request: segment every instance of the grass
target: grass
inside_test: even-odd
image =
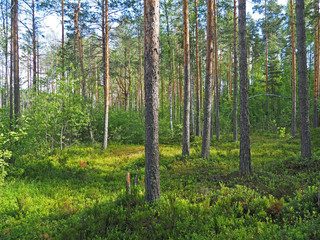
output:
[[[314,156],[309,160],[301,160],[299,156],[299,140],[267,134],[253,135],[251,141],[253,175],[248,177],[240,177],[238,170],[239,143],[232,142],[232,136],[223,136],[223,140],[212,143],[210,158],[206,160],[200,159],[201,139],[196,137],[192,143],[191,157],[181,159],[181,145],[160,145],[161,188],[162,199],[151,206],[144,202],[144,147],[140,145],[110,145],[107,151],[102,151],[99,146],[78,146],[55,152],[48,156],[39,157],[35,154],[21,157],[10,170],[4,185],[0,187],[0,239],[274,239],[320,239],[320,220],[317,195],[320,182],[320,129],[312,131]],[[137,178],[137,185],[133,186],[131,195],[126,194],[126,175],[129,171],[131,175],[131,185]]]

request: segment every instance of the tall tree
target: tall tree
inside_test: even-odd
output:
[[[196,42],[196,135],[199,136],[201,131],[200,128],[200,120],[201,116],[200,109],[200,83],[199,74],[200,70],[199,61],[199,48],[198,29],[198,0],[195,0],[195,12],[196,24],[195,28]]]
[[[9,100],[8,102],[9,94],[9,84],[8,79],[9,81],[8,71],[9,67],[8,64],[9,48],[8,50],[9,42],[9,36],[8,32],[9,28],[8,19],[9,19],[8,8],[8,0],[5,0],[5,3],[1,4],[2,20],[3,21],[2,23],[4,42],[4,48],[5,66],[4,81],[5,79],[4,86],[5,86],[3,90],[4,92],[2,95],[3,99],[2,100],[2,107],[7,106],[8,106]]]
[[[296,0],[296,18],[297,40],[297,45],[298,75],[299,101],[300,125],[301,147],[301,154],[302,158],[311,158],[311,142],[309,122],[309,109],[307,79],[307,70],[306,47],[305,20],[304,7],[304,0]]]
[[[79,15],[81,4],[81,0],[78,0],[78,5],[75,9],[75,22],[76,34],[78,46],[78,51],[80,63],[80,67],[82,79],[82,95],[85,99],[86,97],[86,85],[84,69],[83,51],[82,46],[82,39],[79,26]]]
[[[20,96],[19,75],[19,61],[18,40],[18,0],[12,0],[12,19],[13,21],[11,26],[13,29],[13,37],[12,35],[13,41],[13,70],[14,90],[14,111],[15,119],[21,118],[20,117]]]
[[[109,105],[109,38],[108,9],[108,0],[104,0],[104,12],[103,16],[104,18],[103,24],[104,23],[102,34],[103,32],[103,49],[104,55],[103,53],[104,71],[104,130],[103,145],[103,149],[105,150],[107,149],[108,139],[108,125]]]
[[[218,80],[218,57],[217,30],[217,0],[214,0],[214,69],[213,67],[214,75],[214,87],[215,91],[214,95],[215,113],[215,122],[216,140],[219,141],[220,139],[220,125],[219,118],[220,110],[219,112],[220,105],[219,100],[220,92],[220,88]]]
[[[206,65],[206,69],[205,92],[204,115],[203,129],[202,148],[201,157],[205,159],[210,156],[210,129],[211,125],[212,105],[213,98],[212,94],[213,88],[212,76],[213,46],[213,0],[208,0],[207,3],[207,42]]]
[[[319,119],[317,107],[317,100],[319,96],[319,47],[319,0],[315,0],[314,2],[315,22],[315,36],[314,55],[314,89],[313,108],[313,127],[315,128],[319,126]]]
[[[247,60],[247,55],[246,32],[246,0],[239,0],[239,64],[240,86],[240,160],[239,169],[241,175],[247,175],[252,173],[251,164],[250,138],[249,110],[249,100],[248,83]]]
[[[268,79],[268,60],[268,27],[267,10],[267,0],[265,0],[265,69],[266,93],[266,115],[268,119]]]
[[[37,90],[37,74],[36,65],[37,61],[36,46],[36,27],[35,10],[35,0],[32,0],[32,35],[32,42],[33,64],[33,89],[35,93]]]
[[[62,77],[64,80],[65,76],[65,48],[64,50],[65,46],[64,31],[64,0],[61,0],[61,28],[62,32],[60,33],[62,33],[61,38],[62,39],[61,42],[61,56],[62,72]]]
[[[233,17],[234,31],[234,68],[233,83],[234,85],[233,100],[233,140],[234,142],[238,141],[238,117],[237,100],[237,96],[238,88],[237,83],[238,73],[237,64],[238,66],[237,55],[237,4],[237,0],[234,0],[234,13]]]
[[[167,2],[166,1],[164,5],[165,9],[166,25],[167,34],[168,52],[168,62],[169,80],[169,111],[170,123],[171,135],[173,135],[173,100],[172,81],[172,74],[171,55],[171,46],[170,35],[169,16],[168,11],[169,3]]]
[[[296,53],[295,36],[294,17],[294,13],[293,0],[290,0],[290,14],[291,20],[290,18],[291,38],[291,45],[292,58],[291,56],[292,64],[292,107],[291,126],[291,136],[294,137],[296,132]]]
[[[11,28],[10,51],[10,72],[9,91],[9,105],[10,111],[9,115],[10,121],[10,128],[12,131],[13,123],[13,110],[14,106],[13,97],[13,77],[14,71],[13,48],[13,43],[14,29],[13,25],[12,25],[14,21],[13,11],[13,7],[14,2],[15,1],[11,0]]]
[[[160,178],[159,155],[159,99],[159,39],[160,9],[159,0],[144,0],[145,36],[145,75],[144,73],[145,81],[145,183],[146,201],[151,203],[160,198],[161,197],[160,188]]]
[[[183,131],[183,144],[182,155],[185,156],[189,156],[190,154],[190,91],[191,87],[190,80],[190,52],[189,47],[190,49],[189,38],[189,17],[188,4],[188,0],[183,0],[183,8],[184,30],[184,108]]]

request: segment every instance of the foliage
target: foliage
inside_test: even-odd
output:
[[[99,145],[90,146],[86,145],[69,147],[63,150],[55,150],[52,154],[42,157],[29,154],[17,159],[14,169],[23,169],[23,171],[9,170],[6,182],[0,193],[0,239],[33,239],[37,238],[48,239],[177,239],[267,239],[272,236],[278,239],[318,239],[320,235],[319,227],[320,219],[317,203],[317,195],[320,182],[319,172],[320,166],[320,157],[315,154],[311,160],[301,160],[297,153],[299,149],[299,140],[272,134],[260,134],[252,136],[252,149],[254,174],[246,178],[240,177],[238,171],[239,143],[232,142],[232,136],[227,136],[219,142],[212,142],[211,158],[205,160],[200,158],[199,147],[201,139],[196,137],[192,143],[190,158],[181,159],[181,147],[177,145],[160,145],[160,159],[162,199],[151,206],[144,201],[144,146],[111,144],[107,151],[102,151]],[[125,180],[128,171],[131,176],[132,190],[130,196],[126,192]],[[319,128],[312,132],[315,145],[319,142]]]
[[[111,141],[119,143],[127,143],[142,144],[144,141],[144,126],[143,122],[139,113],[132,111],[126,111],[123,109],[115,109],[112,111],[110,111],[109,118],[109,137]],[[104,130],[100,127],[100,133]],[[105,126],[100,123],[100,126]]]

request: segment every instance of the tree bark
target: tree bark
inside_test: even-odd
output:
[[[293,0],[290,0],[290,11],[291,19],[290,23],[291,31],[291,38],[292,50],[291,48],[292,54],[292,107],[291,126],[291,137],[294,137],[296,132],[296,51],[295,36],[294,19]]]
[[[319,96],[319,0],[315,0],[315,37],[314,56],[314,89],[313,108],[313,127],[315,128],[319,126],[319,119],[317,105],[317,100]]]
[[[173,135],[173,102],[172,83],[172,75],[171,56],[171,49],[170,34],[169,19],[168,12],[168,8],[167,3],[168,5],[167,1],[164,6],[165,6],[166,27],[167,33],[168,54],[168,63],[169,81],[169,111],[170,125],[171,135]]]
[[[238,67],[237,50],[237,4],[237,0],[234,0],[234,16],[233,20],[234,26],[234,67],[233,84],[234,84],[233,97],[233,141],[236,142],[238,141],[238,110],[237,105],[238,87],[237,83],[238,79],[238,70],[237,65]]]
[[[309,122],[309,106],[308,101],[307,78],[307,70],[306,47],[305,22],[304,7],[304,0],[296,0],[296,18],[297,40],[297,44],[298,76],[299,98],[300,127],[301,143],[301,154],[302,158],[311,158],[311,142]]]
[[[203,127],[202,144],[202,148],[201,157],[205,159],[210,157],[210,134],[212,109],[213,95],[212,97],[213,85],[212,77],[213,45],[213,0],[208,0],[207,3],[207,43],[206,66],[206,72],[205,89],[204,118]]]
[[[240,91],[240,161],[239,168],[241,176],[247,175],[252,173],[251,164],[250,137],[249,112],[249,102],[248,83],[247,60],[246,32],[246,0],[239,0],[239,59]]]
[[[13,68],[14,88],[14,116],[16,120],[20,118],[20,96],[19,75],[19,63],[18,42],[18,0],[13,0],[12,12],[13,20],[12,26],[13,30]]]
[[[108,124],[109,104],[109,39],[108,18],[108,0],[104,0],[104,6],[105,4],[104,11],[104,20],[105,18],[103,29],[104,29],[103,33],[104,33],[103,39],[104,63],[104,130],[103,145],[103,149],[105,150],[107,149],[108,141]]]
[[[81,0],[78,0],[78,6],[75,13],[75,25],[77,34],[78,50],[79,58],[80,62],[80,66],[82,78],[82,95],[86,100],[86,84],[84,70],[83,54],[82,43],[82,39],[79,27],[79,21],[78,23],[79,18],[79,14],[81,5]]]
[[[265,65],[266,77],[265,75],[266,79],[266,111],[267,121],[268,119],[268,96],[267,98],[268,90],[268,32],[267,15],[267,0],[265,0],[265,61],[266,67]]]
[[[9,87],[8,68],[8,57],[9,53],[8,48],[8,42],[9,38],[8,33],[8,25],[9,27],[8,20],[9,16],[8,11],[8,0],[5,0],[5,9],[4,13],[5,15],[3,19],[4,40],[4,46],[5,64],[5,78],[4,76],[5,82],[5,87],[4,91],[5,91],[4,95],[3,102],[2,101],[3,107],[8,106],[9,102]]]
[[[179,85],[179,98],[180,106],[179,110],[180,108],[179,115],[180,122],[181,124],[182,116],[182,105],[183,99],[182,101],[183,96],[182,91],[182,75],[181,70],[182,72],[182,67],[179,62],[178,70],[179,69],[178,73]],[[178,43],[179,53],[179,58],[181,58],[181,49]]]
[[[13,97],[13,79],[14,69],[13,50],[13,43],[14,29],[13,25],[14,19],[13,13],[13,9],[11,6],[11,31],[10,48],[10,72],[9,93],[10,111],[9,115],[10,121],[10,129],[12,132],[13,128],[13,104],[14,106]],[[14,0],[11,0],[11,5],[12,7],[14,3]]]
[[[37,59],[36,52],[36,31],[35,14],[35,0],[32,0],[32,43],[33,49],[32,47],[33,57],[33,89],[35,93],[37,90],[37,83],[36,66],[36,57]]]
[[[65,76],[65,62],[64,49],[65,45],[64,40],[64,0],[61,0],[61,5],[62,3],[61,7],[62,13],[62,22],[61,20],[62,26],[62,37],[61,35],[62,39],[61,52],[62,57],[61,55],[62,65],[62,77],[64,80]]]
[[[228,70],[228,99],[231,99],[232,91],[232,56],[231,45],[230,47],[229,53]],[[220,64],[221,66],[221,61],[220,60]],[[221,67],[220,68],[220,73],[221,71]],[[221,80],[221,77],[220,78]]]
[[[201,116],[200,111],[200,92],[199,81],[200,83],[199,74],[200,69],[199,66],[199,48],[198,29],[198,0],[195,0],[195,12],[196,24],[195,28],[196,40],[196,120],[195,118],[196,124],[196,136],[200,136],[200,120]]]
[[[190,49],[189,42],[189,17],[188,4],[188,0],[183,0],[183,7],[184,29],[184,107],[183,130],[183,142],[182,155],[185,156],[189,156],[190,154],[190,87],[190,52],[189,47]]]
[[[159,155],[159,121],[158,117],[159,111],[159,41],[160,7],[159,0],[144,0],[145,12],[145,30],[144,28],[145,36],[145,75],[144,73],[145,81],[145,175],[146,201],[151,203],[160,198],[161,197],[160,188],[160,178]]]
[[[214,70],[213,68],[214,73],[215,91],[214,95],[215,113],[215,122],[216,140],[219,141],[220,139],[220,128],[219,115],[220,111],[219,110],[220,106],[219,99],[220,92],[220,88],[218,80],[218,57],[217,30],[217,5],[216,1],[218,0],[214,0]]]

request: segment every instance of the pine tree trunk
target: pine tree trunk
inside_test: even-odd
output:
[[[140,48],[140,76],[139,75],[140,79],[140,93],[141,109],[141,119],[143,119],[144,108],[144,92],[143,88],[144,90],[143,81],[143,68],[142,51],[142,45]],[[142,126],[143,124],[143,120],[142,121]]]
[[[319,119],[317,105],[317,100],[319,96],[319,88],[318,90],[319,84],[319,36],[319,0],[315,0],[315,37],[314,56],[314,89],[313,108],[313,127],[315,128],[319,126]]]
[[[233,141],[236,142],[238,141],[238,109],[237,105],[238,87],[237,83],[238,79],[238,72],[237,47],[237,7],[236,9],[237,4],[237,0],[234,0],[234,19],[233,17],[234,25],[234,69],[233,82],[234,86],[233,95]]]
[[[180,64],[179,65],[179,70],[178,74],[179,84],[179,99],[180,105],[179,103],[180,108],[178,109],[180,109],[179,114],[180,112],[179,116],[180,114],[179,120],[180,118],[180,124],[182,120],[182,105],[183,101],[182,100],[183,96],[182,87],[183,83],[182,85],[182,72],[181,74],[182,68]],[[181,58],[181,49],[179,45],[178,44],[179,52],[179,58]]]
[[[96,105],[97,105],[99,101],[98,86],[98,69],[96,56],[96,52],[94,50],[94,55],[95,71],[95,101]]]
[[[266,115],[268,121],[268,95],[267,97],[268,91],[268,32],[267,15],[267,0],[265,0],[265,52],[265,61],[266,67],[265,65],[266,77]]]
[[[165,8],[166,26],[167,34],[168,52],[168,63],[169,81],[169,111],[170,125],[171,135],[173,135],[173,103],[172,84],[172,75],[171,56],[171,49],[170,34],[169,21],[167,5],[165,3]]]
[[[185,156],[189,156],[190,154],[190,87],[190,52],[189,47],[190,49],[189,42],[189,17],[188,4],[188,0],[183,0],[183,7],[184,29],[184,107],[183,130],[183,142],[182,155]]]
[[[79,25],[78,21],[81,4],[81,0],[78,0],[78,6],[76,10],[75,19],[75,24],[77,35],[78,51],[80,63],[80,67],[82,78],[82,95],[86,100],[86,84],[84,70],[83,54],[82,43],[82,38],[80,32]]]
[[[292,54],[292,107],[291,126],[291,137],[294,137],[296,133],[296,52],[295,37],[294,18],[293,4],[293,0],[290,0],[290,12],[291,18],[290,22],[291,32],[291,38],[292,50],[291,48]]]
[[[300,126],[301,144],[301,154],[302,158],[311,158],[311,142],[309,122],[309,105],[308,101],[307,78],[307,70],[306,47],[305,22],[304,7],[304,0],[296,0],[296,18],[297,40],[297,45],[298,75],[299,99]]]
[[[145,183],[146,201],[151,203],[160,198],[161,197],[160,188],[160,178],[159,155],[159,121],[158,117],[159,111],[159,41],[160,7],[159,0],[145,0],[144,4],[145,8],[145,59],[145,115]]]
[[[216,140],[219,141],[220,139],[220,127],[219,116],[220,112],[219,110],[220,106],[219,99],[220,92],[220,88],[218,80],[218,57],[217,30],[217,5],[216,1],[218,0],[214,0],[214,67],[213,69],[214,73],[215,91],[214,95],[215,113],[215,122]]]
[[[62,17],[61,21],[62,25],[61,31],[62,29],[62,33],[61,38],[62,36],[61,50],[62,60],[61,58],[62,64],[62,77],[64,80],[65,76],[65,62],[64,49],[65,45],[64,40],[64,0],[61,0],[61,4],[62,4],[61,8],[62,12],[61,17]]]
[[[206,66],[206,72],[205,89],[204,116],[202,142],[202,148],[201,157],[205,159],[210,157],[210,134],[212,109],[213,95],[212,97],[213,83],[212,78],[213,44],[213,0],[208,0],[207,3],[207,43]]]
[[[10,70],[9,95],[9,102],[10,111],[9,115],[10,119],[10,129],[12,132],[13,128],[13,104],[14,106],[13,97],[13,76],[14,72],[13,67],[14,69],[13,49],[13,37],[14,33],[13,20],[14,22],[13,13],[12,15],[13,8],[11,8],[11,30],[10,49]],[[13,0],[11,1],[11,5],[13,4]]]
[[[104,60],[103,58],[104,64],[104,130],[103,145],[103,149],[105,150],[107,149],[108,141],[108,124],[109,104],[109,39],[108,18],[108,0],[104,0],[104,6],[105,4],[104,11],[104,20],[105,18],[103,29],[104,29],[103,33],[104,33],[103,38],[103,42]]]
[[[35,93],[37,90],[36,67],[36,57],[37,59],[36,52],[36,32],[35,15],[35,0],[32,0],[32,43],[33,61],[33,89]]]
[[[14,116],[16,120],[20,118],[20,96],[19,75],[19,63],[18,42],[18,0],[13,0],[12,12],[13,20],[12,26],[13,28],[13,68],[14,88]]]
[[[247,61],[246,31],[246,0],[239,0],[239,59],[240,91],[240,161],[239,168],[241,176],[247,175],[252,173],[251,164],[250,137],[249,114],[249,101],[248,84]]]
[[[172,50],[172,87],[173,103],[173,119],[176,120],[176,81],[175,76],[176,78],[175,73],[175,56],[174,47]]]
[[[199,74],[200,69],[199,66],[199,48],[198,29],[198,0],[195,0],[195,9],[196,27],[195,31],[196,37],[196,120],[195,118],[196,124],[196,136],[200,136],[200,131],[201,133],[200,126],[200,120],[201,116],[200,109],[200,92],[199,81],[200,83]]]

